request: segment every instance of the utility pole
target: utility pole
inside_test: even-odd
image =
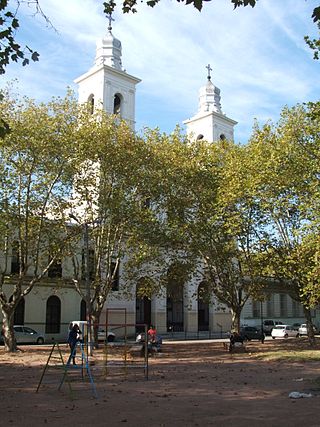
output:
[[[89,233],[88,224],[86,221],[83,225],[84,250],[85,251],[84,255],[85,267],[85,275],[86,297],[86,317],[88,328],[88,348],[90,345],[90,355],[92,355],[91,323],[91,305],[90,282],[90,269],[89,271],[90,263],[89,240]]]
[[[92,344],[91,335],[92,337],[91,328],[91,308],[90,277],[90,269],[89,271],[90,263],[89,240],[89,227],[87,222],[81,223],[79,219],[73,214],[71,214],[68,216],[82,226],[83,230],[84,252],[84,263],[85,281],[86,297],[85,296],[86,303],[86,309],[87,331],[87,353],[90,346],[90,355],[92,355]]]

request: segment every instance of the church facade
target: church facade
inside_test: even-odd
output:
[[[201,298],[201,285],[195,276],[181,287],[181,293],[173,299],[164,291],[160,296],[137,298],[139,283],[132,283],[132,298],[122,298],[122,275],[125,264],[125,260],[120,266],[117,282],[111,292],[100,319],[101,324],[107,323],[118,324],[114,328],[116,335],[124,331],[119,325],[131,324],[130,328],[126,331],[133,335],[136,331],[133,325],[140,324],[153,324],[160,334],[173,333],[183,333],[190,337],[200,333],[204,336],[216,336],[229,330],[231,326],[231,315],[228,309],[217,304],[204,302]],[[78,85],[79,95],[79,103],[88,103],[91,108],[102,108],[112,114],[117,114],[135,129],[135,108],[136,88],[141,80],[127,73],[122,67],[122,49],[121,42],[113,36],[110,24],[106,36],[98,42],[94,64],[90,70],[75,80]],[[68,260],[62,260],[60,271],[50,272],[45,280],[36,286],[33,290],[20,304],[15,315],[15,324],[25,324],[45,334],[47,342],[66,339],[69,321],[86,320],[86,304],[75,290],[72,284],[68,285]],[[233,140],[236,121],[226,116],[222,111],[220,90],[211,81],[211,69],[209,65],[205,84],[200,88],[198,111],[194,116],[184,121],[188,136],[193,139],[212,141],[223,140]],[[290,324],[304,321],[302,308],[287,295],[271,294],[264,303],[248,300],[242,312],[242,323],[259,325],[262,320],[268,318],[285,321]],[[64,285],[56,288],[55,281],[57,277],[64,279]],[[317,325],[318,310],[314,310],[314,318]],[[11,264],[14,269],[14,253]]]

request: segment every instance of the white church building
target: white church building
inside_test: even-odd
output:
[[[125,324],[153,324],[160,334],[183,334],[187,337],[204,336],[213,337],[231,329],[231,315],[229,310],[218,305],[205,303],[198,297],[201,284],[197,281],[192,279],[184,285],[179,298],[174,300],[164,293],[150,298],[136,298],[135,293],[131,299],[124,299],[121,295],[122,285],[122,269],[125,265],[121,265],[118,280],[109,296],[100,320],[104,324],[107,316],[110,323]],[[125,71],[122,65],[122,49],[121,42],[113,36],[110,24],[108,30],[104,38],[97,43],[96,54],[93,67],[76,79],[79,94],[78,98],[80,103],[90,103],[92,110],[96,106],[104,108],[107,112],[118,114],[135,129],[135,106],[137,86],[141,80]],[[75,320],[84,320],[86,311],[85,304],[72,285],[56,288],[54,275],[49,272],[44,282],[37,285],[33,290],[21,303],[16,311],[15,324],[25,324],[45,334],[47,342],[54,340],[65,340],[69,322]],[[220,91],[211,80],[211,69],[208,64],[206,78],[199,92],[199,102],[197,114],[184,121],[188,137],[210,141],[234,140],[234,127],[238,123],[222,112]],[[290,324],[304,320],[302,308],[286,294],[272,294],[268,300],[262,303],[249,300],[243,310],[242,323],[260,324],[261,317],[285,321]],[[64,279],[68,279],[68,270],[67,261],[62,261],[60,275]],[[136,331],[132,326],[130,331],[133,335]],[[14,256],[12,256],[12,268],[14,268]],[[138,284],[133,284],[133,289],[137,288]],[[319,315],[315,310],[314,316]]]

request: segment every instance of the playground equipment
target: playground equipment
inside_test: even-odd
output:
[[[127,376],[130,370],[142,370],[144,374],[144,378],[148,379],[149,366],[148,359],[148,352],[141,343],[137,343],[135,340],[135,332],[138,327],[143,327],[146,334],[148,325],[144,325],[132,323],[128,323],[126,308],[108,308],[106,311],[106,317],[105,324],[99,325],[108,331],[114,331],[116,334],[116,340],[113,342],[105,342],[104,349],[104,357],[105,375],[107,376],[113,373],[121,373]],[[123,322],[110,322],[111,313],[119,320],[123,320]]]
[[[78,361],[80,358],[81,363],[77,365],[72,365],[69,363],[65,363],[64,360],[61,349],[58,343],[54,343],[51,350],[37,387],[36,392],[39,391],[45,377],[49,377],[49,372],[52,368],[56,369],[60,369],[63,373],[58,389],[60,391],[65,381],[67,381],[69,389],[70,397],[73,398],[73,390],[71,384],[71,380],[79,382],[79,378],[84,383],[86,373],[91,385],[93,394],[97,399],[97,393],[93,378],[90,369],[88,358],[87,358],[83,343],[78,342],[73,349],[71,353],[67,354],[70,361],[73,357]],[[81,375],[72,375],[76,372]]]

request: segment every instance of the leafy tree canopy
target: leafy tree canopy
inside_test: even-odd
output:
[[[122,0],[122,10],[124,13],[133,12],[133,13],[137,12],[136,7],[138,3],[137,0]],[[244,7],[248,6],[255,7],[258,1],[259,0],[230,0],[235,9],[242,6]],[[215,0],[176,0],[180,3],[190,4],[200,11],[202,10],[203,4],[204,2],[213,1]],[[107,0],[109,1],[103,2],[104,12],[108,15],[113,13],[117,4],[114,0]],[[314,22],[320,22],[320,6],[315,8],[314,8],[312,16]],[[146,3],[148,6],[153,7],[162,0],[147,0]],[[140,0],[139,3],[143,3],[143,0]]]
[[[9,8],[9,0],[0,0],[0,74],[5,74],[5,67],[12,61],[16,62],[21,61],[23,66],[29,64],[30,60],[38,62],[39,54],[27,45],[23,46],[17,42],[16,35],[20,25],[17,15],[20,5],[23,1],[15,1],[14,4]],[[35,1],[37,9],[39,9],[38,1]]]

